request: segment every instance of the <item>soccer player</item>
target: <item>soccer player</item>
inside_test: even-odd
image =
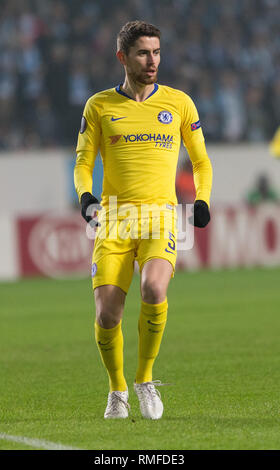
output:
[[[176,206],[175,181],[177,161],[182,137],[192,162],[196,196],[194,206],[193,225],[204,228],[210,220],[209,205],[212,181],[212,167],[206,151],[203,135],[196,107],[190,97],[181,91],[157,83],[157,75],[160,62],[160,30],[153,25],[140,21],[132,21],[123,26],[117,37],[117,57],[124,68],[125,78],[123,83],[115,87],[98,93],[89,98],[85,106],[77,146],[77,158],[74,173],[75,186],[81,203],[83,218],[95,225],[92,208],[103,208],[98,214],[98,224],[92,259],[92,279],[96,310],[95,333],[96,343],[109,378],[109,393],[104,418],[127,418],[129,412],[128,387],[124,376],[122,318],[126,296],[133,276],[135,259],[139,263],[141,300],[138,328],[138,363],[134,385],[139,401],[143,418],[158,419],[162,417],[163,407],[160,394],[156,387],[163,384],[157,380],[153,380],[152,369],[159,350],[167,318],[167,291],[169,282],[174,273],[176,257]],[[101,206],[92,193],[92,175],[96,156],[99,150],[103,161],[104,176]],[[151,216],[149,207],[153,208]]]
[[[279,126],[276,131],[272,139],[269,144],[269,149],[271,154],[276,158],[280,158],[280,126]]]

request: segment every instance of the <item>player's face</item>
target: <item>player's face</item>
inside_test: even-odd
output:
[[[124,57],[125,66],[127,75],[135,82],[147,85],[155,83],[157,80],[157,74],[160,61],[160,42],[158,37],[149,37],[143,36],[138,39],[130,49],[128,55]]]

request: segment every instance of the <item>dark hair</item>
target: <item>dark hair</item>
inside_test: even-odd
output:
[[[117,37],[117,49],[123,52],[128,55],[130,47],[132,47],[137,39],[142,36],[154,37],[158,37],[160,39],[161,34],[159,29],[155,26],[153,24],[149,24],[142,21],[136,20],[137,21],[132,21],[125,24],[120,31]]]

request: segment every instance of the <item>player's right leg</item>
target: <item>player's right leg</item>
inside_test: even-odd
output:
[[[119,287],[111,285],[104,285],[96,288],[94,292],[96,311],[95,334],[96,342],[101,358],[109,377],[109,391],[107,407],[104,416],[106,418],[126,418],[128,415],[128,397],[127,384],[124,376],[123,365],[123,337],[121,325],[126,294]]]
[[[96,238],[93,256],[93,262],[92,279],[96,308],[95,335],[97,345],[101,358],[109,377],[109,389],[108,402],[104,417],[107,418],[124,418],[128,416],[128,395],[127,386],[123,370],[123,349],[122,318],[125,302],[126,294],[128,290],[132,279],[134,268],[134,247],[130,240],[111,239],[109,238],[104,239]]]

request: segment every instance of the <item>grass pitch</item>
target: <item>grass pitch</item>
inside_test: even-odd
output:
[[[168,296],[169,306],[168,321],[159,355],[154,367],[154,378],[173,385],[160,388],[165,408],[163,418],[158,421],[144,420],[140,414],[138,402],[132,389],[137,359],[137,326],[140,301],[139,278],[136,274],[128,295],[123,323],[125,343],[125,373],[130,393],[131,414],[128,420],[104,420],[103,415],[106,404],[108,389],[107,375],[101,363],[94,340],[94,307],[90,280],[69,280],[65,281],[40,279],[0,284],[0,375],[0,433],[46,440],[83,449],[158,449],[162,450],[217,449],[280,449],[279,429],[280,351],[279,332],[280,328],[279,269],[256,269],[217,272],[177,273],[169,288]],[[28,449],[25,445],[0,440],[0,449]]]

